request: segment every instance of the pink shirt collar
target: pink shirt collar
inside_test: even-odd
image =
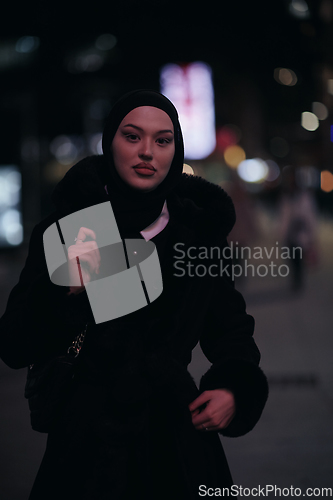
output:
[[[166,201],[165,201],[160,215],[159,216],[155,221],[146,228],[139,233],[144,237],[144,239],[147,241],[151,239],[159,233],[165,228],[168,223],[169,219],[169,214]]]

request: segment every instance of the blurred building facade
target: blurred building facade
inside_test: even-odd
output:
[[[282,190],[282,170],[291,165],[299,170],[298,182],[314,190],[320,209],[332,213],[333,192],[326,183],[321,190],[321,171],[333,173],[333,121],[332,0],[297,2],[293,0],[274,1],[268,6],[259,0],[254,6],[242,1],[235,6],[226,6],[218,16],[212,1],[203,10],[195,3],[185,2],[183,12],[178,12],[173,1],[163,19],[150,2],[136,3],[131,0],[125,5],[115,4],[112,17],[106,21],[98,10],[85,13],[70,12],[62,3],[36,15],[33,5],[24,9],[24,23],[4,26],[0,40],[0,70],[2,90],[0,97],[2,142],[0,165],[16,165],[22,175],[22,212],[25,242],[36,222],[52,210],[50,195],[55,185],[72,165],[86,155],[101,153],[100,139],[105,119],[114,101],[126,91],[144,87],[160,89],[160,72],[163,65],[170,63],[185,64],[195,61],[201,61],[211,66],[215,96],[216,148],[206,159],[190,162],[195,174],[200,175],[227,188],[232,184],[235,172],[242,187],[251,197],[269,205],[276,203]]]

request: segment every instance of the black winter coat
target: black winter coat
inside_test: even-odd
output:
[[[232,479],[217,432],[199,432],[193,426],[188,406],[203,390],[226,388],[234,393],[237,411],[231,423],[220,433],[226,436],[240,436],[250,431],[259,419],[267,398],[268,391],[266,378],[259,367],[260,354],[253,339],[254,319],[248,315],[242,295],[235,290],[231,277],[231,261],[221,250],[227,246],[226,238],[236,220],[231,199],[221,188],[198,177],[183,174],[182,182],[173,195],[167,198],[170,220],[164,230],[152,239],[157,248],[162,271],[163,293],[147,307],[117,319],[95,325],[86,292],[76,295],[67,295],[68,288],[55,285],[49,279],[43,248],[43,233],[55,220],[84,207],[108,200],[98,172],[105,167],[103,156],[94,156],[81,161],[71,169],[57,187],[54,199],[58,210],[34,228],[31,238],[28,257],[18,283],[10,295],[6,311],[0,321],[0,356],[12,368],[19,368],[64,352],[87,322],[89,326],[68,402],[53,431],[48,435],[47,449],[29,499],[78,499],[82,500],[123,499],[169,499],[190,500],[197,499],[200,485],[217,488],[231,487]],[[193,349],[198,342],[212,366],[202,378],[198,389],[187,369]],[[175,267],[177,252],[174,247],[176,243],[185,252],[190,247],[219,247],[222,257],[192,260],[186,255],[184,264]],[[221,269],[221,259],[225,272],[213,278],[201,268],[192,276],[181,271],[189,262],[202,264],[207,268],[214,263]]]

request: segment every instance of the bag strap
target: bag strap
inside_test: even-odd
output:
[[[71,345],[67,350],[67,353],[75,358],[79,355],[80,351],[81,351],[85,336],[87,332],[88,327],[88,323],[87,323],[83,331],[79,333],[73,341]]]
[[[75,358],[78,356],[81,350],[85,336],[87,332],[88,328],[88,323],[84,326],[84,330],[77,335],[73,341],[71,345],[67,350],[67,354],[72,357]],[[34,364],[30,364],[28,368],[28,373],[36,365]]]

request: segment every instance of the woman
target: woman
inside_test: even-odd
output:
[[[46,451],[31,494],[30,500],[60,498],[81,499],[199,499],[199,489],[231,487],[232,481],[218,434],[238,437],[251,430],[259,419],[267,398],[267,380],[258,366],[260,355],[253,338],[254,320],[246,313],[244,299],[233,287],[227,255],[223,260],[224,274],[218,277],[179,271],[176,248],[183,251],[182,271],[190,270],[192,248],[204,247],[227,248],[226,238],[236,219],[231,200],[221,188],[197,177],[182,174],[184,151],[181,131],[176,110],[169,100],[157,92],[140,90],[126,95],[116,103],[109,116],[103,136],[103,155],[88,157],[70,169],[54,192],[55,213],[35,227],[31,237],[29,255],[18,284],[11,293],[6,311],[1,320],[1,357],[10,367],[19,368],[64,352],[78,333],[88,324],[88,330],[81,353],[69,400],[53,431],[49,433]],[[105,273],[96,231],[88,227],[79,227],[69,248],[69,274],[74,279],[76,271],[75,256],[79,256],[82,267],[81,281],[74,287],[62,287],[52,284],[47,272],[42,239],[44,231],[54,222],[71,213],[105,202],[111,202],[121,239],[141,238],[156,244],[163,280],[163,293],[149,305],[122,317],[96,324],[83,284]],[[202,378],[199,391],[187,370],[192,350],[199,341],[212,366]],[[205,265],[220,264],[214,256],[210,256]]]

